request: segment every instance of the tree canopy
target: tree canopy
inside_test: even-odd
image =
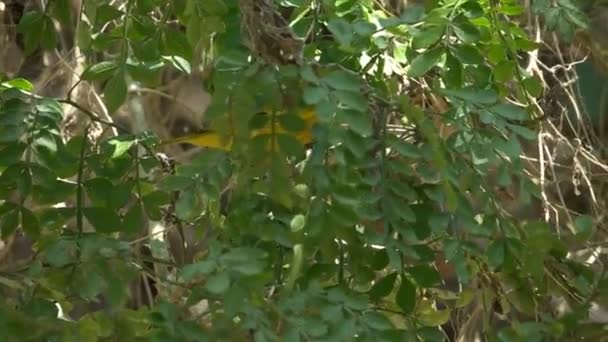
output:
[[[605,262],[605,174],[602,117],[606,113],[603,96],[581,97],[581,90],[603,93],[587,79],[601,76],[602,44],[602,13],[568,0],[464,0],[392,1],[370,0],[83,0],[52,0],[39,3],[0,1],[0,42],[15,59],[0,60],[0,338],[9,341],[95,341],[99,340],[206,341],[432,341],[481,339],[487,341],[598,340],[606,330],[593,314],[608,301]],[[211,131],[230,143],[228,150],[163,143],[197,131]],[[299,114],[305,111],[314,116],[314,127]],[[589,53],[595,64],[581,61]]]

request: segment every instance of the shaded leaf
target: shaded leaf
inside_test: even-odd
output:
[[[350,45],[353,39],[354,35],[354,31],[351,24],[345,20],[341,18],[335,18],[328,21],[327,27],[334,36],[339,43],[346,46]]]
[[[109,112],[114,113],[125,101],[127,97],[127,86],[125,78],[125,75],[122,71],[118,70],[107,83],[104,90],[104,101],[106,105]]]
[[[360,85],[360,79],[356,74],[348,72],[344,70],[339,69],[331,72],[322,78],[322,81],[326,83],[330,87],[337,90],[349,91],[354,92],[358,92],[361,90]]]
[[[322,87],[306,87],[303,92],[303,98],[304,102],[308,105],[312,105],[320,103],[323,100],[327,99],[329,93],[328,92],[326,88]]]
[[[196,276],[203,275],[207,275],[214,271],[217,267],[217,263],[212,260],[205,260],[191,264],[185,265],[181,270],[181,275],[182,279],[186,282],[193,280]]]
[[[377,300],[387,296],[391,293],[395,282],[397,278],[397,273],[391,273],[381,279],[375,283],[369,291],[368,294],[372,300]]]
[[[12,235],[16,230],[18,226],[19,222],[19,210],[11,210],[2,215],[0,222],[0,226],[2,237],[6,238]]]
[[[491,112],[499,115],[507,119],[514,120],[524,120],[528,116],[526,112],[521,108],[515,105],[511,104],[499,104],[488,108]]]
[[[214,294],[222,294],[227,290],[230,285],[230,278],[228,272],[223,272],[210,276],[206,283],[205,287],[208,291]]]
[[[416,289],[414,285],[405,277],[401,277],[401,284],[398,291],[396,295],[396,302],[407,315],[413,312],[416,302]]]
[[[84,214],[89,222],[90,222],[97,231],[104,233],[108,233],[120,231],[122,226],[121,221],[117,213],[111,209],[100,207],[90,207],[83,209]]]
[[[423,287],[430,287],[435,285],[441,282],[441,278],[439,274],[436,269],[428,265],[422,265],[418,266],[414,266],[405,269],[419,285]]]
[[[489,266],[494,270],[501,266],[505,259],[505,243],[501,240],[494,240],[490,245],[487,250],[487,254]]]
[[[118,69],[118,64],[113,61],[103,61],[96,64],[90,66],[85,69],[81,76],[81,79],[86,80],[102,80],[107,78],[111,76],[114,71]]]
[[[471,87],[456,89],[442,89],[439,91],[445,95],[455,97],[468,102],[487,105],[496,103],[498,100],[498,94],[494,90],[486,89],[479,89]]]
[[[38,219],[33,212],[26,208],[22,207],[20,210],[21,214],[21,222],[22,228],[26,234],[33,238],[37,238],[40,233],[40,227]]]
[[[442,47],[439,47],[429,50],[428,50],[414,58],[411,63],[407,74],[411,77],[417,77],[422,76],[430,70],[439,63],[445,52],[445,51]]]
[[[394,326],[389,319],[385,316],[379,313],[375,312],[370,312],[366,314],[363,318],[366,324],[373,329],[382,331],[394,329]]]

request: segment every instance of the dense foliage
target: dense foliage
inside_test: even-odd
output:
[[[0,225],[3,241],[23,234],[34,243],[29,257],[4,262],[0,270],[0,335],[4,341],[86,341],[99,339],[177,341],[235,340],[280,341],[440,341],[455,333],[468,341],[475,334],[503,341],[570,340],[575,336],[602,336],[603,327],[587,320],[591,303],[607,301],[605,270],[571,256],[597,233],[592,216],[576,212],[560,222],[543,220],[546,199],[537,179],[529,176],[522,151],[534,147],[544,118],[538,110],[546,85],[527,63],[542,46],[521,25],[527,9],[514,0],[445,0],[405,6],[369,0],[233,0],[121,1],[85,0],[75,13],[67,0],[56,0],[22,15],[17,29],[27,54],[57,49],[66,27],[74,28],[74,41],[87,65],[73,89],[85,84],[97,86],[108,114],[82,105],[68,93],[58,99],[38,95],[26,78],[5,78],[0,85]],[[236,137],[232,152],[200,149],[186,162],[174,163],[153,132],[128,131],[111,117],[143,87],[161,88],[161,73],[168,68],[200,78],[213,97],[204,120],[222,135]],[[313,106],[319,120],[311,146],[304,146],[290,133],[248,138],[255,114],[264,108],[287,131],[296,131],[303,123],[295,113],[303,106]],[[534,1],[532,9],[548,27],[567,39],[586,26],[586,16],[570,1]],[[84,129],[67,132],[63,111],[76,109]],[[555,302],[559,297],[569,305],[568,314],[556,315]]]

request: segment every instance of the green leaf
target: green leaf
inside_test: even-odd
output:
[[[306,218],[303,214],[298,214],[293,217],[290,223],[290,227],[292,232],[297,232],[301,230],[305,227],[306,222]]]
[[[247,262],[239,264],[231,265],[230,269],[236,272],[240,273],[245,276],[254,276],[264,272],[268,266],[265,262],[258,260],[252,260]]]
[[[456,58],[451,54],[446,55],[446,62],[444,68],[444,76],[445,86],[449,88],[458,88],[462,86],[463,82],[464,70],[465,66]]]
[[[309,199],[310,197],[310,189],[308,185],[306,184],[298,184],[294,186],[294,191],[296,195],[297,195],[303,199]]]
[[[101,4],[96,11],[96,25],[101,26],[112,20],[120,18],[123,14],[123,12],[115,7],[109,4]]]
[[[294,157],[298,160],[304,159],[305,155],[305,150],[303,145],[294,134],[276,134],[277,143],[281,154],[287,157]]]
[[[500,44],[491,44],[487,49],[487,57],[490,62],[494,64],[498,64],[502,62],[507,59],[507,50],[504,45]]]
[[[396,295],[396,301],[399,306],[406,314],[410,314],[413,312],[416,302],[416,289],[414,285],[405,277],[401,277],[401,284],[398,291]]]
[[[370,256],[369,261],[370,265],[373,270],[381,270],[388,266],[389,262],[389,257],[386,249],[379,249],[374,251],[372,255]]]
[[[555,245],[556,239],[553,235],[548,224],[546,222],[542,222],[529,222],[524,226],[524,230],[526,234],[526,238],[525,241],[527,245],[531,247],[537,252],[542,255],[542,254],[547,252]]]
[[[397,278],[397,273],[391,273],[376,282],[369,291],[368,294],[372,300],[378,300],[387,296],[392,292],[395,282]]]
[[[484,63],[484,57],[480,53],[477,48],[469,45],[459,45],[452,50],[453,54],[461,63],[475,65]]]
[[[328,99],[326,100],[322,100],[321,102],[317,103],[315,107],[315,111],[322,122],[327,122],[332,120],[336,112],[337,108],[337,104],[333,101],[332,101]]]
[[[167,191],[177,191],[182,190],[188,187],[192,186],[193,182],[194,182],[193,178],[177,175],[170,175],[165,177],[160,184],[160,189]]]
[[[341,106],[347,109],[359,112],[366,113],[368,112],[368,106],[367,99],[361,94],[357,92],[335,91],[333,94],[338,101]]]
[[[217,263],[213,260],[205,260],[198,262],[184,266],[180,271],[182,280],[188,282],[192,280],[196,277],[200,275],[207,275],[212,273],[217,267]]]
[[[162,216],[160,208],[165,205],[169,203],[170,199],[169,195],[167,193],[160,191],[154,191],[150,193],[143,196],[143,203],[147,214],[151,220],[160,220]]]
[[[408,158],[417,159],[423,157],[419,149],[419,148],[414,145],[399,139],[390,139],[390,146],[394,148],[398,153],[404,157]]]
[[[298,115],[288,114],[283,115],[279,115],[275,118],[279,123],[281,127],[288,131],[293,132],[300,132],[306,129],[306,124],[305,120]]]
[[[425,51],[425,52],[417,56],[411,63],[408,73],[409,77],[419,77],[427,73],[431,69],[438,64],[441,59],[445,53],[444,48],[438,47],[433,49]]]
[[[339,69],[331,72],[322,78],[322,81],[332,88],[338,90],[357,92],[361,92],[361,82],[357,74],[351,73],[344,70]]]
[[[394,326],[390,320],[385,316],[377,312],[369,312],[364,315],[363,321],[372,329],[377,330],[384,331],[394,329]]]
[[[304,102],[308,105],[314,105],[319,103],[323,100],[327,99],[329,93],[326,88],[322,87],[306,87],[303,92],[303,98]]]
[[[507,119],[520,121],[526,119],[528,116],[527,112],[521,108],[513,104],[508,103],[504,104],[498,104],[489,108],[492,113],[497,114]]]
[[[480,33],[478,29],[472,24],[468,20],[454,23],[453,28],[456,35],[463,43],[468,44],[476,43],[480,38]]]
[[[464,289],[459,295],[458,299],[457,299],[455,304],[455,308],[461,308],[466,306],[470,304],[475,297],[475,292],[471,289]]]
[[[70,4],[69,0],[56,0],[50,3],[52,15],[60,21],[62,25],[68,25],[72,24],[72,18],[70,10]]]
[[[19,210],[12,210],[1,216],[0,222],[0,227],[2,235],[5,238],[11,236],[16,230],[18,226],[19,222]]]
[[[498,100],[498,94],[494,90],[488,89],[481,89],[470,87],[465,88],[457,89],[440,89],[439,92],[447,96],[458,98],[464,101],[484,105],[488,105],[496,103]]]
[[[512,81],[514,77],[516,70],[516,65],[513,61],[505,60],[496,65],[492,70],[495,80],[502,83]]]
[[[204,7],[203,8],[204,13],[208,14],[209,15],[218,15],[222,16],[226,14],[229,10],[228,3],[222,0],[211,0],[206,2]]]
[[[25,144],[18,142],[12,143],[0,150],[0,166],[8,166],[18,162],[21,158],[27,146]]]
[[[232,263],[241,263],[253,260],[259,260],[264,259],[268,256],[267,252],[261,249],[252,247],[237,247],[232,249],[227,253],[221,256],[221,260],[225,262]]]
[[[427,49],[433,45],[442,38],[445,33],[446,27],[445,25],[434,25],[430,26],[422,27],[424,28],[413,35],[412,45],[414,49]]]
[[[319,319],[313,317],[303,320],[303,324],[300,327],[301,331],[311,337],[316,338],[312,340],[317,340],[328,333],[328,328],[326,324]]]
[[[327,27],[332,34],[333,34],[335,38],[341,45],[348,46],[350,45],[354,37],[354,30],[351,24],[345,20],[341,18],[333,18],[328,22]]]
[[[33,212],[26,208],[22,207],[20,210],[21,214],[21,224],[22,228],[27,235],[34,238],[38,237],[40,233],[40,227],[38,219]]]
[[[3,87],[12,88],[16,88],[27,92],[31,92],[34,90],[34,86],[28,80],[21,78],[15,78],[1,83],[2,88]]]
[[[464,3],[461,6],[462,11],[467,18],[472,19],[479,18],[483,16],[484,15],[484,11],[479,2],[475,1],[468,1]]]
[[[121,230],[122,226],[120,218],[117,213],[113,210],[107,208],[99,207],[91,207],[83,209],[84,214],[93,227],[99,232],[105,233],[109,233],[116,232]]]
[[[81,76],[81,80],[90,80],[88,81],[97,80],[104,80],[111,76],[118,68],[118,64],[113,61],[103,61],[96,64],[90,66],[85,69]]]
[[[514,134],[511,134],[507,140],[503,142],[502,142],[496,146],[497,148],[511,158],[517,158],[521,155],[522,151],[522,149],[518,139]]]
[[[444,310],[429,310],[419,314],[417,318],[424,326],[431,326],[433,327],[440,326],[448,322],[451,314],[451,310],[446,309]]]
[[[53,267],[59,268],[64,266],[70,263],[74,258],[76,254],[77,247],[74,241],[70,241],[63,239],[58,239],[53,242],[46,250],[46,254],[45,258],[48,263]]]
[[[31,194],[32,186],[32,175],[30,170],[24,166],[20,165],[17,169],[19,174],[15,180],[17,185],[17,188],[22,196],[25,197],[29,196]]]
[[[244,287],[239,285],[239,283],[234,283],[223,296],[223,308],[228,315],[233,316],[242,310],[243,304],[247,298],[248,294],[244,288]]]
[[[359,135],[363,137],[367,137],[371,136],[372,132],[372,125],[371,120],[368,114],[358,111],[346,110],[342,110],[338,112],[338,117],[342,122],[346,123],[351,130]]]
[[[525,78],[522,83],[525,89],[530,95],[534,97],[538,97],[542,95],[543,90],[543,86],[542,82],[538,76],[534,75],[535,76]]]
[[[486,253],[488,258],[488,263],[492,270],[496,270],[499,267],[503,265],[505,258],[505,243],[501,240],[494,240],[487,249]]]
[[[193,189],[185,189],[180,195],[176,203],[175,211],[178,218],[188,221],[194,219],[202,213],[202,209],[200,199],[198,193]]]
[[[24,35],[24,39],[25,51],[28,55],[32,53],[40,44],[42,38],[43,30],[45,26],[45,16],[43,12],[37,11],[31,11],[26,13],[22,16],[20,21],[17,27],[17,32],[18,32]]]
[[[110,158],[114,159],[123,156],[136,142],[136,140],[122,140],[117,138],[109,140],[108,142],[109,144],[114,146],[114,150]]]
[[[498,9],[500,13],[510,16],[517,16],[521,15],[524,11],[524,7],[520,5],[506,4],[501,6]]]
[[[436,269],[428,265],[422,265],[416,266],[406,268],[406,272],[408,272],[416,282],[419,285],[423,287],[431,287],[441,282],[441,278],[439,274]]]
[[[115,185],[108,179],[99,177],[101,178],[94,178],[86,181],[84,185],[92,201],[92,206],[99,206],[116,210],[122,207],[128,200],[131,193],[131,189],[132,183],[126,183]]]
[[[57,46],[57,41],[54,23],[52,19],[49,16],[45,15],[42,23],[41,42],[41,46],[45,49],[53,49]]]
[[[224,293],[230,285],[230,277],[227,271],[210,276],[205,285],[205,288],[210,292],[217,295]]]
[[[78,272],[75,276],[73,285],[77,288],[77,293],[83,298],[89,300],[94,301],[97,296],[102,293],[105,286],[107,286],[105,279],[94,270],[87,270],[87,272]]]
[[[515,133],[521,137],[528,140],[534,140],[538,137],[538,133],[526,127],[518,125],[512,124],[507,123],[507,126]]]
[[[358,21],[353,24],[354,33],[355,31],[359,36],[366,37],[370,37],[376,30],[376,26],[366,21]]]
[[[304,248],[303,244],[299,243],[293,246],[292,253],[292,258],[291,260],[289,274],[285,282],[285,287],[288,293],[292,291],[297,280],[300,276],[304,260]]]
[[[589,24],[587,16],[577,8],[575,7],[577,6],[572,6],[571,10],[568,10],[564,11],[569,20],[581,29],[587,29],[589,28]],[[600,6],[601,2],[599,3],[598,4],[598,11],[602,10]]]
[[[80,22],[77,28],[76,37],[76,42],[79,47],[84,51],[89,50],[92,42],[92,33],[90,25],[84,21],[80,21]]]
[[[118,70],[107,83],[104,92],[104,101],[107,107],[109,113],[113,113],[124,103],[127,97],[127,86],[124,72]]]
[[[138,202],[130,208],[124,218],[123,223],[124,231],[132,233],[140,233],[144,231],[145,225],[144,226],[145,220],[145,213],[142,205]]]
[[[178,56],[162,56],[162,59],[166,62],[170,64],[178,70],[182,71],[186,74],[191,74],[192,69],[190,64],[185,58]]]

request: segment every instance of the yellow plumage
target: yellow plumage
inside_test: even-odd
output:
[[[295,132],[286,130],[279,124],[277,120],[274,121],[274,127],[272,127],[272,120],[268,120],[265,126],[252,130],[250,138],[264,135],[279,134],[289,134],[294,136],[298,141],[304,145],[312,144],[312,130],[317,121],[316,114],[312,108],[305,108],[296,114],[304,121],[304,129]],[[219,133],[210,130],[169,140],[163,142],[162,145],[180,143],[186,143],[207,148],[219,149],[227,151],[231,150],[232,146],[232,137],[223,138]],[[269,115],[265,112],[256,115]]]

